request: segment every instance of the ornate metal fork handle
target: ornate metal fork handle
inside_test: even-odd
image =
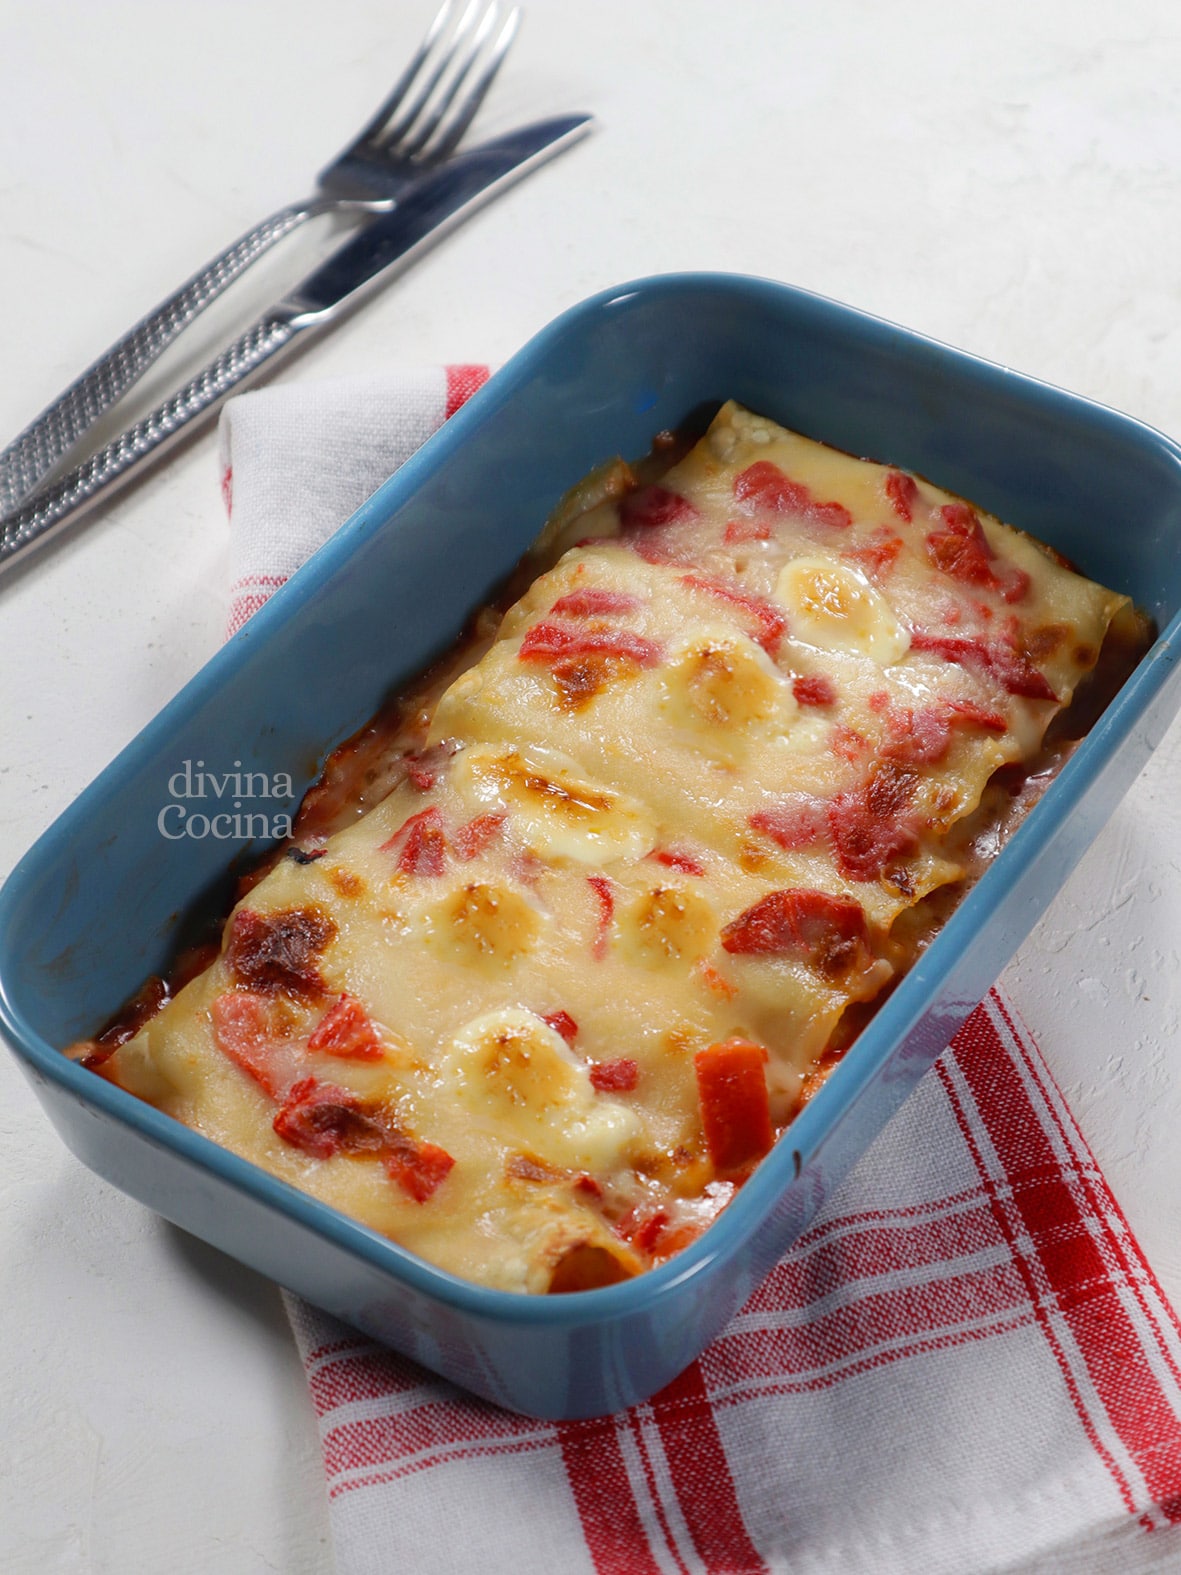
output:
[[[278,311],[267,315],[218,356],[188,384],[58,482],[43,489],[21,507],[0,518],[0,566],[20,556],[33,543],[70,520],[176,441],[193,421],[214,409],[233,389],[252,378],[296,337],[297,330],[287,314]]]
[[[0,454],[0,519],[12,514],[105,412],[112,408],[178,335],[260,257],[307,220],[338,204],[322,198],[283,208],[244,234],[125,334]]]

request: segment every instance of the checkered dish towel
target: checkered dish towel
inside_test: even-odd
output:
[[[766,1282],[694,1366],[650,1401],[611,1418],[546,1424],[476,1399],[289,1296],[289,1308],[320,1426],[339,1575],[505,1571],[517,1575],[745,1575],[762,1570],[804,1575],[914,1575],[918,1572],[1181,1570],[1181,1330],[1029,1033],[995,990]],[[231,633],[485,379],[487,369],[465,365],[251,393],[228,404],[222,423],[223,491],[232,519]]]

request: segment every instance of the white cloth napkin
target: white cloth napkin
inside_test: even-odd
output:
[[[320,1424],[339,1575],[464,1575],[472,1571],[535,1575],[910,1575],[996,1571],[1115,1572],[1181,1569],[1181,1330],[1033,1041],[1001,994],[993,991],[805,1234],[718,1339],[686,1373],[649,1402],[611,1418],[554,1424],[518,1417],[472,1397],[290,1296],[287,1303]],[[484,367],[406,370],[372,379],[266,390],[231,401],[222,418],[223,493],[232,510],[231,633],[486,377]]]
[[[264,390],[229,401],[220,423],[222,497],[232,522],[230,607],[226,635],[233,634],[385,479],[407,459],[489,376],[486,366],[459,365],[406,369],[395,376],[383,375]]]

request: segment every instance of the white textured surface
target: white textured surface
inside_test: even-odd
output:
[[[528,21],[483,123],[488,130],[557,108],[595,108],[604,130],[479,218],[283,376],[303,378],[367,371],[388,361],[502,360],[555,313],[598,287],[659,270],[717,266],[804,284],[1124,409],[1181,435],[1181,13],[1167,0],[999,0],[985,8],[922,0],[836,0],[820,5],[530,1]],[[0,1064],[0,1559],[4,1571],[329,1572],[331,1561],[310,1409],[274,1289],[109,1191],[65,1154],[7,1055]],[[428,19],[431,2],[256,0],[180,8],[134,0],[3,7],[0,112],[0,432],[6,440],[142,311],[220,245],[297,192],[381,94]],[[108,508],[74,539],[0,586],[0,872],[216,648],[225,615],[226,545],[209,434]],[[1181,1056],[1181,730],[1175,728],[1007,976],[1172,1299],[1180,1302]]]

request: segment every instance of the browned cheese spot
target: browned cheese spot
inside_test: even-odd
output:
[[[354,899],[363,895],[366,889],[366,884],[360,876],[342,866],[334,866],[325,872],[329,882],[340,896],[347,899]]]
[[[1060,650],[1071,634],[1070,628],[1062,624],[1049,624],[1030,631],[1026,637],[1025,644],[1026,651],[1031,660],[1036,663],[1043,662]]]
[[[226,963],[242,984],[264,993],[283,993],[299,999],[316,999],[325,993],[326,986],[314,964],[316,959],[337,934],[335,922],[316,905],[308,905],[265,915],[249,909],[238,908],[231,921],[225,955]]]
[[[517,756],[512,756],[496,765],[496,773],[509,790],[515,785],[576,821],[591,821],[613,808],[613,802],[611,797],[581,786],[577,790],[547,777],[529,766]]]
[[[682,1024],[667,1030],[663,1037],[663,1043],[667,1051],[674,1056],[686,1058],[704,1045],[706,1036],[698,1029],[687,1024]]]
[[[570,711],[581,710],[598,694],[610,684],[618,674],[619,662],[597,652],[571,657],[554,663],[550,671],[556,688],[559,708]]]
[[[537,1184],[551,1184],[567,1179],[568,1174],[545,1162],[524,1153],[516,1153],[509,1156],[505,1164],[506,1177]]]
[[[749,843],[744,843],[739,847],[738,860],[741,869],[745,872],[751,874],[758,874],[765,870],[772,861],[765,851]]]

